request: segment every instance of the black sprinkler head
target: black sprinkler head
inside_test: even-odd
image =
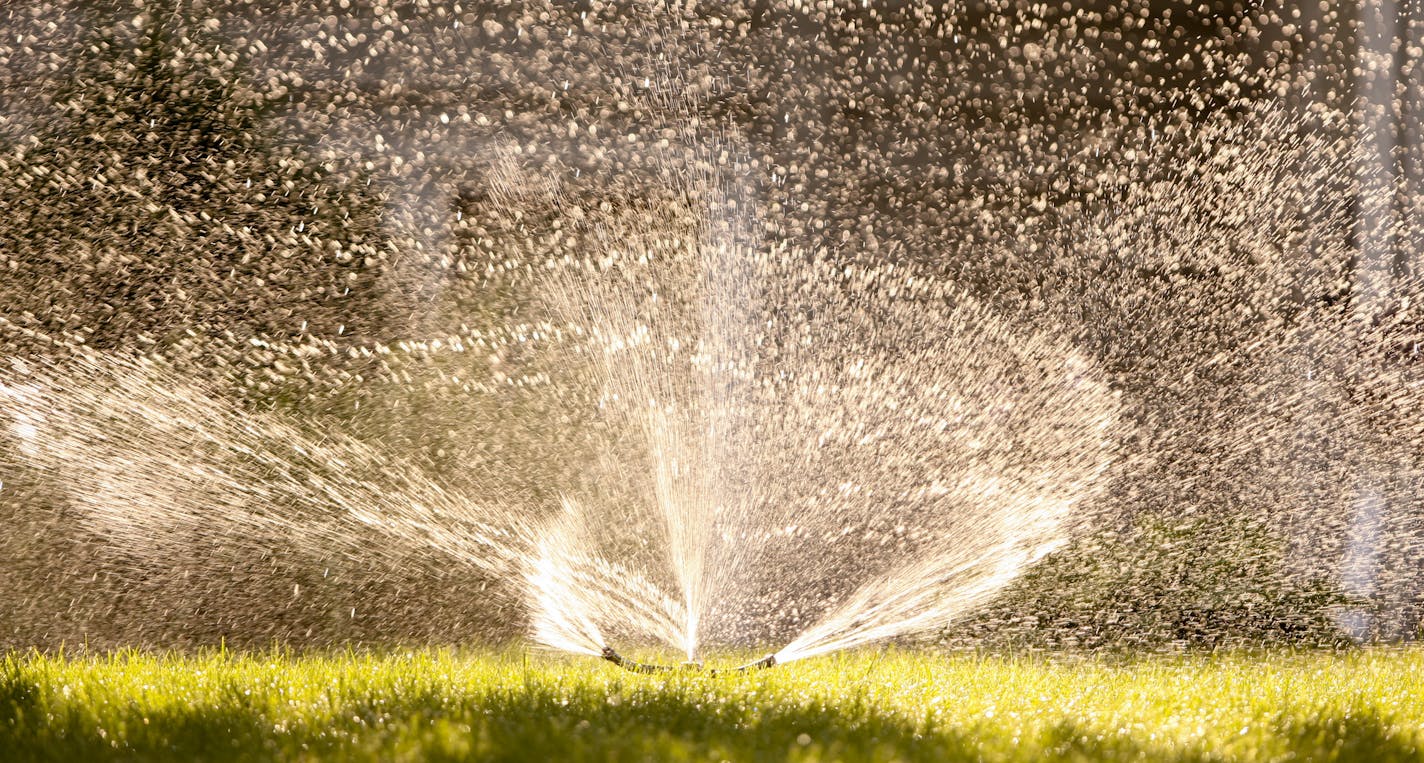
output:
[[[679,670],[676,667],[641,663],[630,660],[623,657],[611,647],[604,646],[601,653],[602,658],[624,669],[634,673],[647,674],[667,673]]]
[[[742,673],[757,670],[767,669],[777,665],[776,655],[773,653],[767,655],[759,660],[735,668],[733,672],[738,672]]]
[[[611,647],[605,645],[600,653],[603,659],[631,672],[642,674],[655,674],[685,671],[699,671],[703,669],[702,663],[690,661],[678,666],[655,665],[628,660]],[[707,671],[712,676],[722,672],[729,673],[743,673],[770,668],[777,664],[775,654],[770,654],[758,660],[724,671],[713,670]]]

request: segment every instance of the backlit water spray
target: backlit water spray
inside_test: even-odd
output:
[[[375,446],[234,406],[161,364],[82,351],[66,364],[40,368],[17,362],[0,391],[0,412],[27,463],[59,480],[87,523],[119,543],[147,554],[175,553],[186,535],[219,533],[255,553],[274,539],[351,554],[371,552],[344,547],[356,526],[388,538],[397,548],[432,550],[502,579],[521,578],[535,640],[552,647],[596,656],[616,641],[666,644],[694,661],[705,644],[743,644],[778,633],[792,634],[777,663],[934,628],[983,602],[1069,535],[1076,506],[1099,490],[1112,460],[1117,401],[1087,361],[1053,336],[1007,321],[968,297],[911,267],[838,261],[781,247],[754,249],[675,207],[628,218],[595,258],[547,262],[536,275],[573,389],[586,384],[606,446],[591,482],[621,486],[613,496],[565,494],[545,519],[489,486],[475,496],[453,492]]]
[[[637,641],[662,641],[693,659],[704,640],[743,642],[759,628],[800,633],[776,655],[779,662],[939,627],[991,596],[1071,533],[1075,507],[1105,484],[1118,417],[1116,399],[1086,360],[1055,338],[1011,323],[914,268],[829,262],[814,255],[775,248],[757,251],[697,230],[668,231],[650,218],[641,229],[621,231],[619,247],[597,262],[555,265],[547,298],[569,320],[599,391],[597,406],[624,455],[603,463],[604,479],[634,488],[629,503],[604,507],[590,500],[566,500],[533,573],[537,639],[592,654],[606,646],[605,630],[621,628]],[[592,563],[633,538],[627,569],[600,571]],[[584,528],[616,516],[625,530],[599,548]],[[578,582],[603,572],[620,583],[617,593]],[[736,324],[707,318],[738,315]]]
[[[1420,133],[1419,10],[1409,3],[592,3],[355,2],[347,14],[300,2],[128,0],[20,4],[0,20],[0,522],[0,642],[13,645],[488,643],[517,638],[639,669],[643,648],[692,662],[725,650],[771,650],[763,666],[902,637],[969,645],[1178,648],[1416,638],[1420,620],[1421,365],[1420,164],[1410,158]]]

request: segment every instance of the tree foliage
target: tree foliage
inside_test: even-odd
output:
[[[10,315],[29,314],[49,331],[76,333],[101,346],[120,345],[142,336],[158,341],[194,327],[281,336],[375,331],[383,314],[382,282],[390,247],[381,230],[382,197],[369,178],[345,161],[317,158],[301,138],[283,140],[271,124],[281,111],[281,88],[265,91],[246,79],[242,57],[212,34],[212,25],[190,21],[178,2],[167,2],[136,16],[100,18],[71,70],[30,100],[41,128],[31,135],[7,135],[0,149],[0,256],[9,271],[1,289]]]

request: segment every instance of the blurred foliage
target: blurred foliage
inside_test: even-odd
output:
[[[1333,617],[1350,604],[1337,580],[1281,575],[1289,542],[1261,524],[1237,515],[1226,522],[1184,517],[1169,520],[1148,515],[1137,526],[1087,533],[1025,573],[994,603],[947,628],[941,642],[953,648],[1000,650],[1070,649],[1139,651],[1215,650],[1275,646],[1342,648],[1352,643]]]
[[[381,232],[383,198],[367,172],[340,158],[318,156],[275,130],[269,119],[280,94],[253,86],[244,58],[175,0],[162,0],[137,14],[91,11],[93,30],[80,44],[87,50],[61,78],[37,80],[50,91],[31,101],[45,104],[34,132],[0,132],[0,245],[8,267],[0,291],[9,315],[31,315],[49,333],[79,335],[91,346],[136,349],[135,343],[170,343],[188,331],[258,333],[277,337],[377,333],[389,327],[391,292],[382,282],[390,242]]]

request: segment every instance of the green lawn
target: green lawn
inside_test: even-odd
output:
[[[0,662],[0,760],[464,760],[1100,760],[1424,760],[1424,649],[1326,653],[1126,658],[933,656],[907,651],[868,651],[787,665],[752,675],[635,676],[593,659],[572,659],[538,652],[489,654],[431,651],[408,654],[208,654],[200,656],[129,654],[60,658],[15,654]]]

